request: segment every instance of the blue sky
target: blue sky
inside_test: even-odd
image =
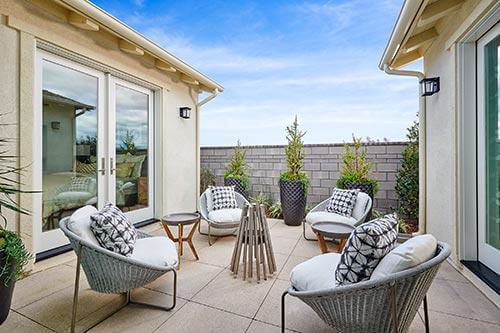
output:
[[[274,0],[270,1],[170,1],[150,0],[114,1],[94,0],[93,2],[224,86],[226,91],[202,108],[201,129],[201,145],[233,145],[239,138],[243,144],[280,144],[285,142],[285,128],[297,114],[302,128],[307,131],[304,143],[325,143],[349,141],[353,133],[364,138],[398,140],[404,139],[406,127],[415,119],[418,106],[417,81],[412,78],[388,76],[378,69],[378,64],[403,0],[289,1]]]

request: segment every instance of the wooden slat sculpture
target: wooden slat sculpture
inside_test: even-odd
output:
[[[275,259],[268,225],[265,213],[265,209],[263,205],[254,205],[246,205],[243,209],[241,222],[238,231],[235,246],[232,256],[230,268],[234,275],[237,276],[240,265],[240,257],[243,264],[243,280],[253,277],[253,263],[255,258],[255,266],[257,281],[261,280],[261,272],[264,280],[277,271]]]

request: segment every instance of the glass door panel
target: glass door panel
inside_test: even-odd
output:
[[[86,205],[92,205],[97,207],[99,194],[98,165],[99,136],[98,119],[98,100],[99,76],[95,76],[71,66],[66,66],[64,62],[54,62],[52,57],[43,57],[40,62],[41,70],[41,100],[42,126],[41,130],[42,144],[41,161],[42,177],[42,239],[41,246],[42,250],[62,245],[67,242],[58,229],[58,223],[63,217],[71,215],[77,209]]]
[[[115,178],[114,197],[116,205],[125,212],[130,219],[136,222],[152,217],[152,158],[151,154],[152,132],[150,124],[152,95],[150,91],[124,82],[115,83],[115,129],[114,138],[115,144],[114,148],[115,152]]]
[[[499,71],[500,55],[500,26],[497,25],[478,42],[478,104],[479,118],[479,150],[480,154],[478,160],[480,164],[479,171],[479,200],[480,206],[478,227],[479,231],[479,260],[496,272],[500,274],[500,129],[500,106],[499,99],[500,75]]]

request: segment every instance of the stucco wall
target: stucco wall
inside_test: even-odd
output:
[[[310,187],[308,191],[308,204],[314,205],[329,197],[340,175],[341,162],[340,155],[344,151],[343,144],[321,144],[304,146],[305,157],[303,170],[307,173],[310,180]],[[250,179],[250,194],[254,195],[261,192],[272,196],[275,201],[279,201],[279,176],[286,168],[284,150],[284,146],[276,145],[274,146],[248,146],[242,147],[246,154]],[[406,144],[399,142],[389,143],[371,144],[367,146],[369,160],[373,162],[373,175],[379,182],[379,190],[375,198],[374,208],[384,211],[389,211],[398,207],[398,200],[394,189],[396,174],[401,165],[402,151]],[[218,183],[222,185],[224,173],[230,159],[234,154],[234,147],[201,147],[201,165],[208,168],[218,176]]]
[[[424,56],[424,71],[427,77],[440,77],[440,89],[439,93],[426,98],[427,107],[426,122],[427,134],[426,132],[427,152],[426,157],[427,169],[426,220],[428,233],[435,235],[438,239],[448,243],[453,247],[452,259],[458,260],[459,245],[458,240],[459,231],[458,218],[458,202],[459,198],[458,175],[458,126],[458,105],[460,97],[457,93],[457,82],[459,74],[459,69],[457,63],[456,45],[446,48],[450,38],[465,21],[479,1],[473,0],[464,3],[461,9],[457,12],[447,21],[441,22],[439,28],[440,34]]]
[[[178,74],[168,74],[155,68],[152,57],[147,55],[140,57],[126,54],[118,48],[117,37],[105,31],[93,32],[79,29],[68,24],[66,20],[67,11],[50,1],[38,0],[33,1],[9,0],[0,2],[0,42],[2,58],[0,69],[0,96],[2,100],[0,113],[9,113],[1,122],[17,123],[6,130],[1,129],[2,135],[19,139],[17,143],[12,145],[12,152],[24,155],[20,164],[32,164],[34,154],[33,127],[42,125],[33,123],[36,110],[33,110],[35,48],[37,38],[159,87],[158,95],[154,103],[159,103],[160,113],[154,122],[157,127],[157,160],[160,167],[156,170],[155,181],[158,204],[155,210],[156,218],[168,212],[196,210],[198,181],[197,180],[197,115],[195,105],[199,95],[178,79]],[[25,220],[21,225],[26,234],[25,241],[30,249],[34,248],[31,238],[35,224],[41,223],[37,216],[20,218]],[[24,176],[25,188],[39,190],[31,169]],[[191,120],[183,120],[178,115],[179,106],[187,106],[193,108]],[[36,211],[34,195],[20,197],[25,208]],[[9,216],[9,228],[17,230],[18,216]]]

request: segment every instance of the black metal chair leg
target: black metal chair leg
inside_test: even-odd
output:
[[[285,314],[285,298],[288,293],[288,291],[286,291],[282,294],[281,299],[281,332],[284,333],[285,331],[285,325],[286,321]]]
[[[153,304],[140,302],[132,300],[129,295],[128,300],[130,304],[134,304],[146,306],[163,310],[168,311],[169,311],[175,308],[176,304],[177,284],[177,273],[175,269],[171,271],[174,273],[173,290],[173,301],[171,306],[167,307],[162,306]],[[130,291],[128,294],[130,295]]]
[[[303,231],[303,237],[305,240],[312,241],[317,241],[317,239],[316,238],[312,239],[313,238],[307,238],[306,235],[306,222],[304,221],[302,221]]]
[[[424,310],[424,317],[425,329],[426,333],[429,333],[430,331],[429,324],[428,307],[427,300],[427,296],[425,295],[423,300]]]

